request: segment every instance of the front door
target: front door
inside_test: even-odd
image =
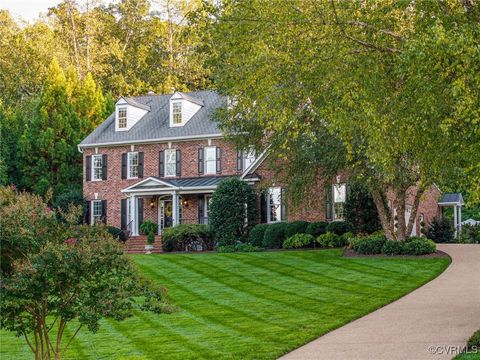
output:
[[[173,223],[173,210],[172,212],[173,205],[171,200],[159,200],[159,230],[159,234],[161,234],[163,229],[166,228],[171,227]]]

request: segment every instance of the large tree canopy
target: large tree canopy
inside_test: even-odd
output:
[[[330,1],[273,1],[227,1],[214,15],[213,27],[215,76],[219,89],[231,98],[230,109],[219,115],[221,126],[242,144],[252,140],[259,146],[268,142],[274,158],[281,157],[289,160],[290,169],[303,168],[304,187],[299,187],[299,176],[295,176],[296,189],[303,188],[321,172],[331,174],[341,166],[348,170],[351,177],[361,180],[369,187],[377,206],[384,230],[389,238],[403,239],[411,232],[418,202],[425,189],[455,175],[470,176],[469,184],[478,181],[480,132],[479,113],[480,96],[479,25],[480,6],[477,2],[387,1],[376,2]],[[397,233],[392,229],[382,197],[387,190],[395,192],[397,213],[405,214],[405,200],[412,185],[418,188],[410,223],[405,225],[404,217],[399,215]],[[335,161],[302,155],[306,152],[328,154],[328,150]],[[326,133],[333,139],[325,142]]]

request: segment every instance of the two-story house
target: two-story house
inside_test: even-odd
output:
[[[78,146],[84,157],[84,196],[88,204],[88,217],[90,222],[101,221],[113,226],[129,230],[132,236],[139,235],[139,225],[147,218],[157,223],[160,235],[163,228],[182,223],[208,223],[209,206],[212,194],[223,179],[230,177],[239,177],[258,189],[265,189],[259,197],[259,221],[264,222],[290,221],[300,219],[313,221],[342,219],[346,192],[345,178],[339,175],[332,187],[312,189],[312,194],[301,207],[289,213],[281,184],[275,182],[272,172],[265,161],[266,152],[256,156],[251,152],[239,151],[225,140],[212,116],[217,107],[226,106],[226,99],[212,91],[195,91],[197,92],[141,96],[133,98],[123,97],[117,101],[115,111]],[[437,214],[438,208],[435,197],[439,194],[432,193],[429,199],[422,201],[418,214],[423,219],[430,219]]]

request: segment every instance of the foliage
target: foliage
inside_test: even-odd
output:
[[[306,230],[309,224],[307,221],[299,220],[301,221],[295,221],[287,223],[286,222],[285,233],[285,238],[289,238],[296,234],[302,234],[306,233]]]
[[[479,329],[471,336],[467,342],[467,346],[469,350],[473,350],[473,348],[476,348],[478,351],[480,348],[480,329]]]
[[[125,231],[119,228],[117,228],[113,226],[106,226],[106,228],[109,234],[113,236],[112,237],[118,240],[119,241],[124,242],[128,239],[126,234]]]
[[[249,236],[249,241],[252,245],[257,246],[262,246],[265,232],[269,224],[256,224],[251,230]]]
[[[53,207],[58,208],[65,212],[68,211],[69,207],[73,205],[73,206],[77,206],[81,207],[81,217],[79,220],[80,223],[84,218],[85,220],[86,212],[85,200],[84,200],[82,188],[76,187],[70,187],[63,192],[59,194],[54,198],[52,203]]]
[[[145,220],[140,226],[140,228],[141,232],[147,235],[147,241],[150,245],[154,244],[155,238],[155,234],[157,233],[158,229],[158,225],[151,220]]]
[[[411,237],[407,243],[406,241],[406,253],[410,255],[424,255],[433,253],[436,251],[436,247],[435,243],[431,240],[424,238]]]
[[[265,231],[263,240],[262,245],[264,248],[271,249],[276,249],[281,248],[285,239],[285,233],[286,223],[281,222],[279,223],[270,224]]]
[[[101,226],[76,225],[80,209],[72,207],[66,212],[51,210],[39,196],[15,192],[10,188],[0,188],[2,202],[0,207],[2,226],[8,225],[8,231],[2,233],[2,258],[8,259],[8,267],[3,268],[0,308],[1,314],[0,327],[23,337],[36,358],[61,358],[81,328],[86,328],[91,332],[97,332],[102,318],[121,320],[132,315],[134,309],[160,311],[169,308],[160,306],[165,300],[165,290],[153,288],[139,276],[133,264],[123,251],[123,247]],[[62,340],[70,335],[67,344],[63,346]]]
[[[222,180],[213,194],[209,211],[209,224],[216,243],[219,245],[233,245],[238,241],[242,241],[248,239],[248,235],[256,220],[256,199],[254,191],[246,182],[236,178]]]
[[[370,237],[358,238],[352,240],[352,248],[359,254],[380,254],[384,245],[386,241],[385,237],[381,236],[374,236],[376,237],[368,236]]]
[[[455,239],[457,243],[480,243],[480,225],[462,225],[462,227],[460,233],[456,239]]]
[[[306,233],[311,235],[315,237],[315,238],[322,234],[326,233],[327,230],[326,230],[328,223],[323,221],[318,221],[320,222],[313,222],[307,225]]]
[[[314,240],[314,238],[312,235],[303,233],[298,233],[286,239],[283,243],[283,248],[287,249],[302,248],[308,247],[312,245]]]
[[[201,249],[205,250],[209,250],[213,249],[213,243],[211,233],[207,225],[197,224],[180,224],[173,227],[163,229],[162,238],[162,242],[163,250],[167,252],[174,251],[185,251]]]
[[[439,217],[433,219],[431,223],[427,233],[427,237],[437,243],[448,243],[454,241],[454,234],[455,230],[454,229],[453,222],[449,219],[445,217]]]
[[[384,243],[384,244],[381,250],[381,253],[388,255],[394,256],[395,255],[404,255],[407,253],[406,242],[393,240],[389,240]]]
[[[354,228],[353,228],[352,224],[347,221],[334,221],[330,223],[329,223],[326,229],[328,233],[329,232],[332,232],[338,235],[342,235],[345,233],[349,232],[353,232]]]
[[[316,243],[317,243],[322,247],[341,247],[347,244],[344,238],[332,232],[328,232],[324,234],[322,234],[316,238]]]
[[[234,245],[231,245],[219,246],[214,249],[219,253],[224,253],[243,252],[255,252],[264,251],[265,249],[255,245],[248,243],[238,243]]]
[[[378,216],[378,212],[372,197],[366,186],[359,182],[353,182],[347,188],[348,192],[346,197],[346,201],[344,205],[345,219],[352,224],[353,230],[357,233],[365,233],[370,234],[382,228],[381,223]]]

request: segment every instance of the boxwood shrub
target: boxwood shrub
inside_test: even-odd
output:
[[[381,252],[387,255],[403,255],[407,254],[407,249],[406,247],[407,243],[402,241],[389,240],[384,243]]]
[[[332,232],[327,232],[327,233],[320,235],[316,238],[316,243],[317,243],[322,247],[336,247],[343,246],[343,241],[340,236]]]
[[[329,224],[323,221],[319,221],[321,222],[317,222],[309,223],[306,230],[306,233],[311,235],[316,238],[320,235],[324,234],[328,231],[326,229],[328,225]]]
[[[173,227],[165,228],[162,235],[162,244],[163,250],[167,252],[172,251],[184,251],[197,249],[201,247],[204,250],[209,250],[213,249],[213,241],[211,233],[207,225],[197,224],[180,224]]]
[[[338,235],[342,235],[345,233],[354,231],[352,224],[346,221],[334,221],[330,223],[329,223],[326,228],[327,232],[332,232]]]
[[[269,224],[268,224],[262,223],[264,224],[258,224],[254,226],[250,232],[249,237],[249,241],[252,245],[257,246],[262,246],[265,232]]]
[[[299,220],[301,221],[295,221],[287,223],[286,222],[285,231],[285,237],[288,238],[292,237],[296,234],[301,234],[305,233],[307,228],[309,224],[307,221]]]
[[[307,234],[298,233],[286,239],[283,243],[283,248],[287,249],[296,248],[302,248],[310,246],[313,243],[314,239],[312,235],[308,234]]]
[[[362,254],[380,254],[384,245],[386,241],[385,237],[380,236],[378,237],[372,237],[358,238],[353,241],[353,248],[357,253]]]
[[[408,242],[405,244],[406,248],[406,253],[410,255],[424,255],[433,253],[436,251],[436,247],[435,243],[431,240],[423,238],[410,238]]]
[[[285,229],[286,223],[280,222],[282,223],[276,223],[268,225],[265,231],[263,240],[262,247],[270,249],[271,248],[278,249],[276,248],[281,248],[285,239]]]

